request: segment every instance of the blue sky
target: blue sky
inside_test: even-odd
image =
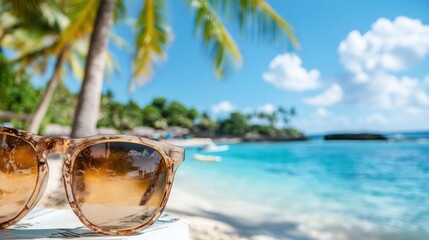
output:
[[[111,89],[118,101],[125,102],[132,98],[141,105],[149,103],[154,97],[160,96],[179,101],[190,107],[209,112],[214,116],[223,116],[232,110],[245,111],[260,109],[268,111],[277,106],[295,106],[299,115],[291,124],[308,133],[319,133],[335,131],[349,131],[372,130],[382,131],[403,130],[429,130],[429,90],[429,1],[421,0],[374,1],[370,0],[293,1],[289,0],[269,1],[276,10],[292,24],[301,45],[301,49],[292,49],[289,44],[279,47],[235,37],[245,59],[241,69],[227,75],[225,79],[219,81],[215,76],[207,53],[193,33],[193,18],[184,1],[169,0],[167,20],[173,29],[174,39],[169,46],[167,60],[157,65],[155,77],[143,87],[138,87],[132,92],[128,91],[131,67],[132,47],[128,51],[109,46],[117,59],[121,73],[106,81],[104,89]],[[133,42],[133,35],[128,22],[124,21],[114,27],[114,32],[128,41]],[[129,16],[136,16],[142,1],[128,1]],[[79,82],[69,77],[65,82],[74,91],[79,90]]]

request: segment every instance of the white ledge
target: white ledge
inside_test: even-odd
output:
[[[108,236],[95,233],[91,231],[83,225],[70,209],[35,208],[23,219],[14,225],[6,229],[0,231],[0,239],[50,239],[48,240],[57,239],[119,239],[130,240],[134,239],[157,240],[173,239],[178,240],[189,240],[189,224],[181,219],[165,212],[156,223],[149,228],[141,232],[131,236]]]

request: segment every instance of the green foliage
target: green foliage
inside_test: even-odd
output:
[[[287,129],[283,129],[282,132],[282,133],[291,137],[298,137],[302,136],[302,133],[301,133],[297,130],[293,128],[285,128]]]
[[[279,132],[280,131],[273,126],[269,125],[270,126],[264,125],[253,125],[251,128],[251,132],[254,133],[256,133],[260,135],[273,135]]]
[[[161,111],[162,110],[155,105],[149,105],[145,107],[144,107],[142,111],[142,115],[143,125],[148,126],[155,128],[163,128],[165,124],[161,124],[160,121],[164,122],[163,123],[167,121],[163,118]]]
[[[168,118],[167,123],[171,126],[179,126],[187,128],[192,128],[193,124],[192,120],[183,115],[172,115],[170,116],[172,117]]]
[[[10,21],[3,26],[7,29],[15,31],[19,29],[32,29],[32,37],[39,37],[48,33],[53,34],[60,32],[68,22],[67,18],[59,9],[58,3],[56,1],[48,0],[28,1],[16,0],[2,0],[0,4],[2,15],[8,15]],[[13,29],[7,28],[9,27],[13,27]]]
[[[193,121],[198,118],[199,114],[197,110],[193,108],[191,109],[189,109],[187,113],[187,116],[188,118],[193,120]]]
[[[144,76],[140,83],[144,83],[148,79],[152,77],[154,73],[154,66],[155,62],[165,57],[166,48],[172,37],[170,27],[166,24],[164,16],[165,8],[164,0],[146,0],[142,10],[137,20],[136,26],[137,30],[137,34],[135,41],[137,51],[134,58],[133,67],[133,78],[138,80],[138,76]],[[131,87],[133,87],[134,80],[131,84]]]
[[[275,128],[274,126],[278,119],[283,120],[286,125],[289,122],[290,118],[296,115],[296,111],[293,107],[289,109],[281,108],[270,114],[261,112],[252,114],[247,116],[237,112],[230,114],[229,118],[218,121],[213,120],[207,113],[200,114],[196,109],[187,107],[176,101],[169,102],[166,98],[156,98],[148,105],[142,108],[135,101],[130,101],[126,104],[115,102],[112,92],[109,91],[102,95],[100,119],[98,123],[98,127],[105,127],[114,128],[120,130],[129,130],[142,125],[152,127],[158,129],[165,129],[170,126],[179,126],[193,129],[197,129],[211,136],[215,133],[219,135],[236,136],[243,136],[249,132],[260,135],[271,135],[282,134],[293,137],[298,137],[302,134],[293,128],[279,129]],[[34,89],[26,74],[20,81],[16,81],[16,73],[12,67],[4,62],[4,58],[0,56],[0,100],[0,109],[17,113],[32,113],[40,100],[41,90]],[[52,123],[63,125],[71,125],[74,114],[74,110],[77,103],[77,96],[69,91],[64,85],[60,83],[54,95],[52,101],[56,104],[51,104],[42,125],[42,131],[47,124]],[[255,125],[249,126],[248,121],[249,118],[256,117],[266,121],[268,125]],[[25,128],[26,123],[22,121],[13,121],[14,125],[19,128]]]
[[[218,128],[219,126],[219,124],[211,118],[210,117],[207,113],[203,113],[200,117],[199,120],[199,124],[197,125],[200,130],[207,133],[208,136],[212,136]]]
[[[130,128],[140,125],[141,125],[141,121],[142,115],[140,106],[134,101],[132,100],[130,100],[126,106],[126,109],[128,118],[130,118],[129,122],[131,123],[131,127]]]
[[[298,42],[295,37],[291,26],[264,0],[187,0],[188,5],[195,14],[194,25],[195,33],[201,35],[204,44],[209,50],[216,74],[221,78],[230,66],[239,67],[242,62],[242,57],[239,49],[228,29],[227,24],[233,29],[238,29],[242,32],[249,32],[248,37],[261,37],[273,40],[284,33],[294,45],[298,46]],[[41,0],[1,0],[2,16],[8,15],[9,19],[16,19],[9,24],[0,24],[0,31],[3,27],[9,33],[25,29],[27,38],[21,37],[19,43],[22,47],[26,43],[25,39],[34,39],[34,34],[38,35],[41,40],[45,40],[49,36],[49,41],[43,41],[34,49],[34,45],[25,51],[25,55],[19,60],[26,65],[37,61],[39,65],[46,65],[45,56],[56,56],[64,47],[72,45],[80,39],[87,39],[92,29],[99,0],[75,0],[63,1]],[[133,80],[130,84],[131,88],[136,81],[142,83],[153,76],[155,63],[161,59],[165,58],[167,47],[172,38],[172,30],[166,20],[166,5],[165,0],[145,0],[134,27],[136,31],[135,42],[136,50],[133,63]],[[116,1],[114,12],[114,22],[125,18],[127,10],[123,1]],[[14,43],[12,43],[14,49],[23,49]],[[32,34],[31,38],[27,37]]]
[[[22,113],[31,114],[35,111],[40,100],[43,89],[35,89],[29,80],[28,75],[24,74],[18,82],[16,79],[16,73],[12,67],[4,63],[0,63],[0,100],[0,109],[16,113]],[[63,125],[71,125],[74,115],[74,110],[77,103],[77,99],[76,95],[71,93],[64,85],[60,83],[57,88],[57,90],[54,94],[52,100],[56,104],[51,104],[45,117],[42,124],[42,133],[47,124],[52,123]],[[15,127],[23,129],[27,127],[28,123],[23,121],[18,121],[14,120],[13,123]]]
[[[281,122],[284,127],[288,125],[290,119],[296,115],[296,111],[294,107],[289,109],[283,107],[279,107],[278,109],[270,113],[267,113],[262,111],[256,112],[246,115],[238,113],[232,113],[229,118],[226,119],[219,122],[219,126],[217,129],[217,133],[221,135],[227,135],[242,136],[247,133],[254,135],[267,136],[281,136],[298,137],[302,135],[296,129],[290,128],[279,128],[275,126]],[[207,127],[205,126],[209,120],[201,118],[199,128],[205,131]],[[259,124],[248,125],[248,120],[258,120]],[[203,125],[202,123],[206,123]]]
[[[268,41],[270,44],[277,40],[281,40],[280,36],[283,35],[287,36],[294,46],[299,46],[298,41],[294,35],[292,27],[264,0],[209,0],[215,5],[217,10],[225,19],[229,19],[235,27],[239,29],[241,33],[247,33],[247,36],[258,37]]]
[[[85,47],[93,28],[97,10],[101,1],[93,0],[73,0],[65,1],[43,0],[0,0],[0,46],[19,53],[19,57],[11,62],[18,63],[21,71],[45,72],[51,58],[58,57],[60,53],[65,52],[65,62],[79,80],[83,72],[80,67],[83,58],[78,49],[79,42],[84,42]],[[228,29],[226,23],[233,29],[249,30],[253,32],[247,36],[262,36],[274,40],[279,35],[285,33],[294,45],[298,45],[291,28],[285,20],[264,0],[188,0],[188,5],[195,12],[194,28],[196,34],[200,34],[204,44],[209,50],[216,74],[220,79],[231,66],[237,68],[242,65],[242,57],[239,49]],[[171,29],[165,18],[165,0],[145,0],[134,27],[137,33],[135,38],[136,50],[133,63],[133,79],[130,84],[131,88],[138,79],[142,84],[154,75],[154,64],[165,57],[168,44],[172,38]],[[107,109],[102,115],[99,126],[114,126],[119,129],[127,129],[141,123],[141,116],[128,110],[132,109],[137,110],[138,105],[130,103],[125,107],[111,101],[105,105]],[[149,123],[156,127],[163,128],[171,124],[186,127],[192,127],[199,114],[195,109],[184,111],[173,106],[161,106],[159,108],[163,117],[154,122],[148,118]],[[114,11],[114,21],[125,18],[126,10],[122,0],[117,0]],[[115,69],[113,58],[108,54],[105,60],[110,66],[105,69]],[[273,127],[277,116],[272,115],[268,120]]]
[[[44,132],[46,125],[50,124],[57,124],[65,126],[70,126],[74,117],[74,113],[77,102],[77,96],[69,91],[66,86],[65,86],[60,82],[51,100],[55,104],[50,104],[46,115],[42,123],[41,132]]]
[[[197,113],[195,109],[188,109],[183,105],[176,101],[174,101],[164,108],[163,115],[167,120],[167,122],[169,126],[179,126],[183,127],[190,128],[193,126],[195,120],[198,115],[198,111]]]
[[[152,105],[156,107],[161,110],[164,110],[165,106],[166,106],[167,100],[166,98],[156,97],[158,98],[154,98],[152,102]]]
[[[195,9],[194,30],[195,33],[202,35],[203,42],[209,49],[214,64],[215,72],[219,78],[223,78],[226,69],[230,66],[237,68],[241,66],[242,62],[242,57],[238,47],[231,35],[214,10],[209,0],[188,0],[189,6]]]
[[[221,134],[239,136],[243,136],[247,131],[248,125],[248,121],[247,117],[243,114],[236,112],[230,114],[230,117],[222,121],[220,121],[219,126],[219,133]]]
[[[16,71],[9,65],[5,63],[4,57],[0,55],[0,109],[16,113],[22,113],[31,114],[36,108],[40,98],[40,91],[35,89],[32,85],[29,79],[28,75],[24,74],[20,80],[21,81],[16,81]],[[21,128],[25,128],[27,125],[27,123],[23,121],[13,121],[16,127]]]
[[[184,105],[176,101],[173,101],[165,108],[164,113],[165,116],[180,115],[187,115],[188,110],[187,109]]]
[[[124,130],[129,130],[133,128],[142,124],[142,112],[139,106],[133,101],[128,102],[126,105],[114,101],[112,92],[108,91],[107,93],[102,95],[101,102],[101,110],[99,120],[97,126],[100,127],[105,127],[112,128],[123,131]]]
[[[188,128],[192,128],[196,119],[198,116],[198,112],[194,109],[189,109],[179,102],[174,101],[170,103],[164,98],[155,98],[152,103],[142,108],[139,107],[136,102],[131,101],[125,105],[113,101],[113,93],[108,92],[102,96],[100,119],[98,123],[98,127],[108,127],[120,130],[128,130],[142,125],[158,129],[165,129],[170,126],[179,126]]]
[[[289,109],[283,107],[279,107],[277,111],[278,114],[282,121],[283,121],[284,125],[287,125],[292,117],[295,117],[297,114],[296,109],[293,107],[292,107]]]
[[[62,67],[69,70],[80,81],[83,77],[83,66],[84,60],[88,51],[89,36],[93,29],[93,24],[96,13],[95,9],[98,7],[100,1],[96,0],[74,0],[64,1],[42,0],[21,0],[17,1],[11,0],[0,0],[7,8],[8,12],[0,12],[0,42],[2,47],[6,48],[18,53],[19,57],[10,61],[18,66],[22,72],[31,70],[34,73],[45,73],[50,59],[58,57],[64,51],[65,63]],[[113,72],[119,71],[114,57],[107,51],[106,58],[106,67],[107,78]],[[125,7],[122,1],[117,1],[115,11],[115,20],[123,18],[126,11]],[[113,43],[118,43],[119,36],[112,34]],[[49,23],[49,26],[42,23],[44,21]],[[8,21],[2,21],[5,17]]]
[[[248,32],[247,36],[252,38],[259,37],[268,40],[269,44],[279,40],[279,36],[285,34],[289,39],[293,45],[298,46],[298,42],[293,33],[292,27],[264,0],[187,0],[188,5],[194,12],[194,33],[200,35],[203,43],[208,49],[210,53],[216,75],[221,79],[230,67],[239,68],[242,63],[242,57],[239,49],[233,38],[227,28],[226,22],[230,24],[232,29],[239,29],[241,33]]]
[[[280,108],[272,113],[257,112],[248,116],[238,112],[231,113],[229,117],[225,119],[217,121],[213,119],[206,113],[199,114],[197,110],[193,108],[188,108],[182,104],[176,101],[169,102],[166,98],[154,98],[152,102],[141,109],[135,102],[131,101],[126,105],[121,104],[113,101],[113,93],[107,92],[102,99],[102,116],[99,121],[98,126],[115,128],[121,130],[132,129],[133,127],[142,125],[158,129],[165,129],[172,126],[179,126],[195,130],[202,136],[232,136],[241,137],[248,133],[264,136],[285,136],[298,137],[302,135],[294,128],[279,129],[275,127],[276,123],[284,117],[289,121],[290,117],[295,114],[295,109]],[[248,120],[255,117],[267,123],[265,124],[253,125],[249,125]]]

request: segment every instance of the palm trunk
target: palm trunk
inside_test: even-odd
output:
[[[87,56],[84,77],[74,118],[71,136],[75,138],[96,134],[96,127],[100,106],[100,101],[102,88],[103,78],[106,62],[105,58],[109,35],[109,29],[113,20],[113,15],[115,3],[116,0],[104,0],[100,2],[90,42],[88,55]]]
[[[54,71],[48,83],[47,87],[35,113],[32,116],[29,127],[28,126],[28,131],[36,134],[39,132],[41,124],[45,116],[50,104],[51,100],[56,89],[58,85],[61,70],[64,60],[64,56],[67,46],[63,49],[62,49],[56,60]]]

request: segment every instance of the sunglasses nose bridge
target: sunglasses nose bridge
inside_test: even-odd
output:
[[[42,143],[43,147],[43,151],[46,155],[47,156],[51,154],[59,154],[64,155],[69,145],[70,140],[63,138],[42,138],[40,142]]]

